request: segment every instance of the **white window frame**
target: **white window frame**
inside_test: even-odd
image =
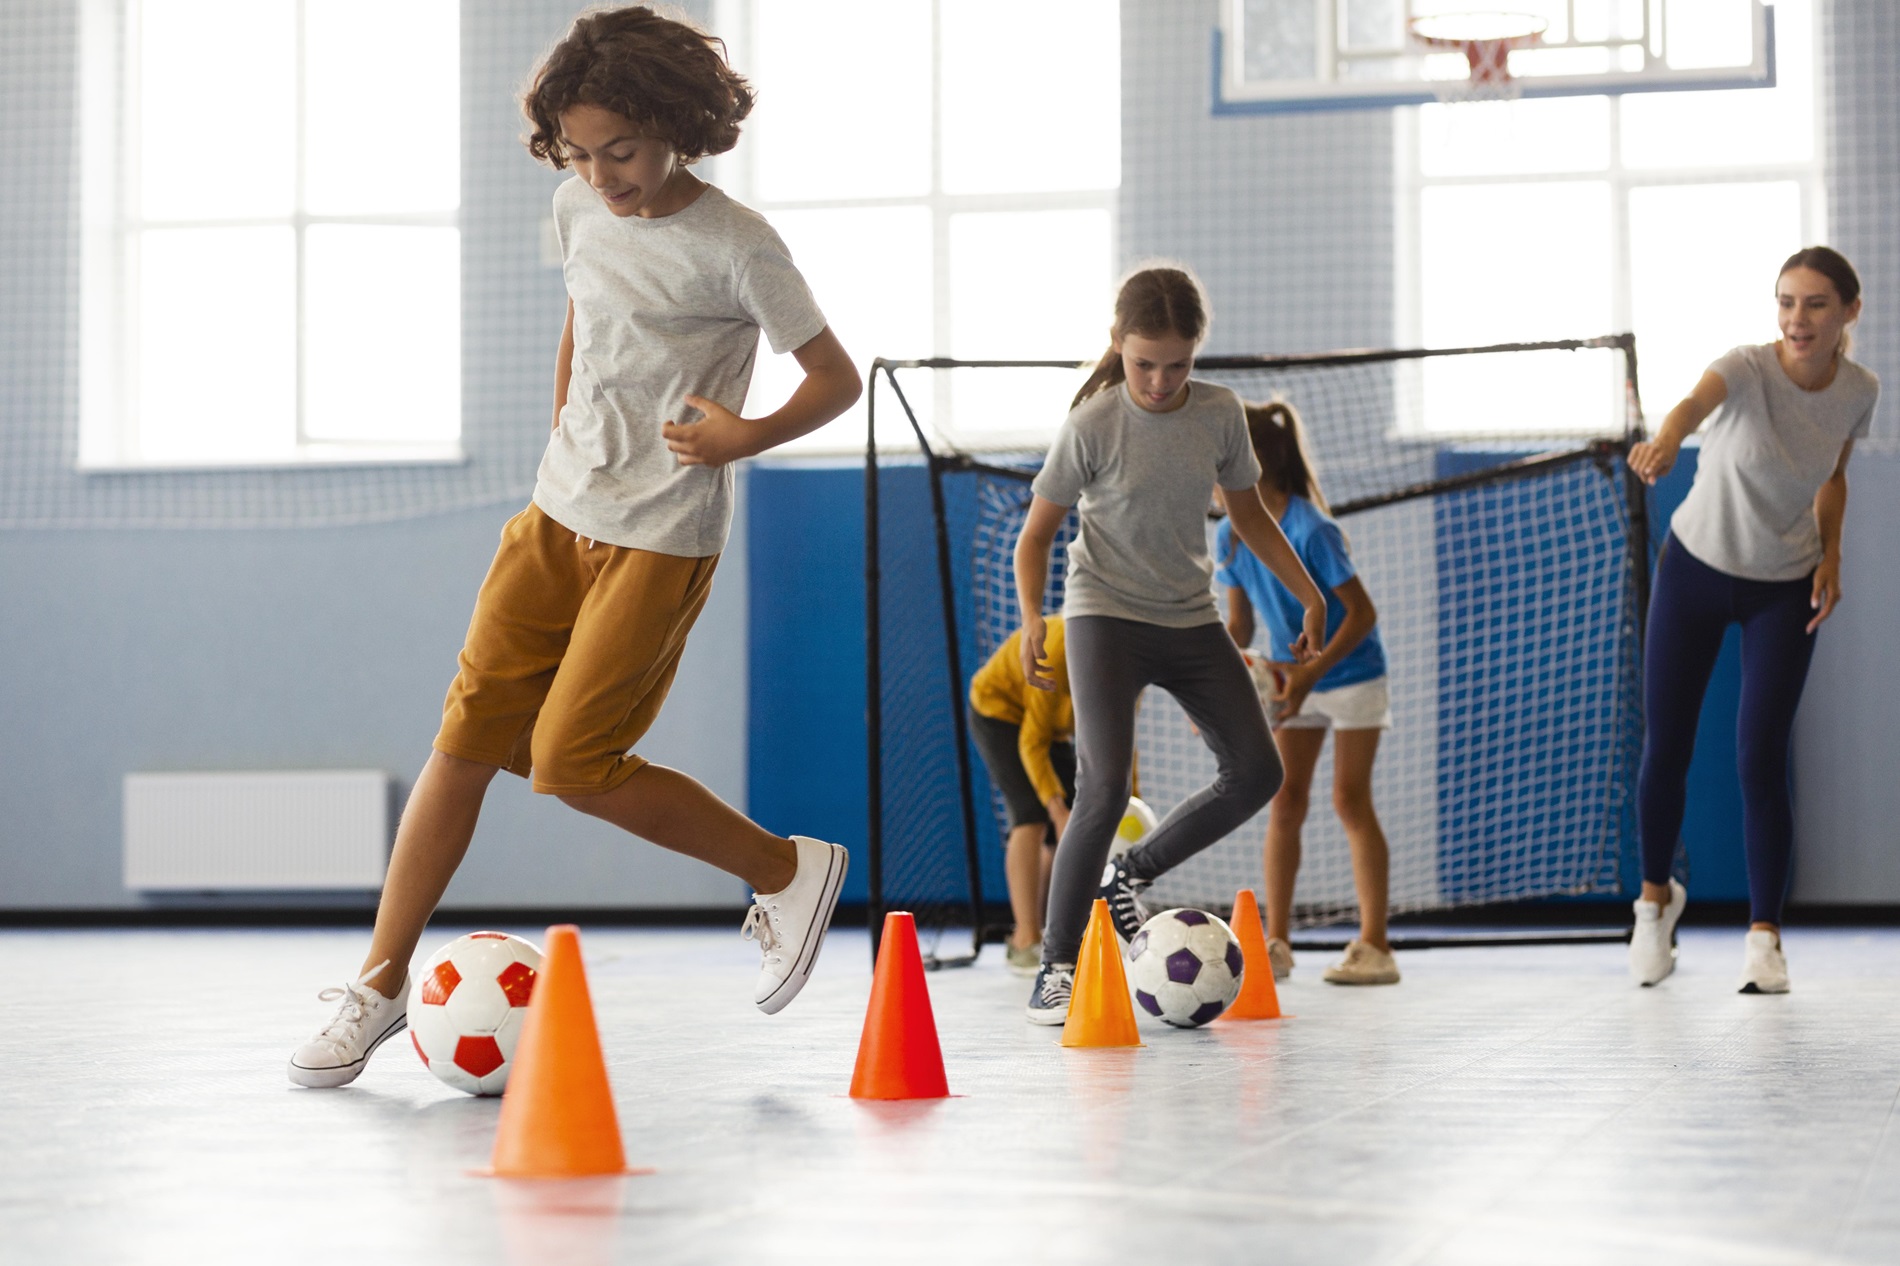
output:
[[[1103,275],[1111,279],[1120,255],[1119,186],[1073,191],[961,194],[946,192],[943,177],[943,12],[950,0],[931,0],[931,66],[930,191],[918,195],[807,200],[773,200],[757,194],[756,149],[749,146],[716,159],[715,178],[731,194],[769,219],[778,212],[923,207],[930,213],[932,230],[932,296],[931,347],[927,349],[870,348],[876,356],[950,356],[952,345],[951,217],[962,213],[1091,210],[1106,212],[1109,249]],[[783,0],[715,0],[714,32],[726,41],[734,66],[751,63],[757,44],[756,5]],[[834,456],[863,453],[862,429],[854,439],[798,441],[780,452],[788,456]],[[950,376],[932,374],[934,417],[951,417]],[[1025,348],[1024,357],[1061,356],[1074,349],[1061,348]],[[1047,427],[1047,435],[1011,438],[1045,444],[1053,440],[1060,418]],[[862,400],[846,416],[862,420]]]
[[[460,242],[460,208],[437,212],[336,215],[313,215],[303,210],[306,136],[303,82],[307,55],[303,38],[305,5],[322,0],[296,0],[297,62],[296,202],[290,215],[145,221],[140,214],[140,140],[138,60],[140,0],[82,0],[80,16],[81,331],[80,416],[76,466],[82,472],[241,470],[370,465],[464,464],[460,416],[454,441],[374,443],[311,440],[305,432],[306,281],[304,263],[305,230],[314,225],[422,226],[451,228]],[[228,462],[206,459],[167,461],[141,455],[137,401],[140,296],[138,286],[140,236],[147,229],[289,227],[294,231],[296,267],[294,306],[296,436],[293,451],[280,457],[249,454]]]
[[[1589,337],[1632,330],[1634,324],[1631,273],[1629,196],[1634,189],[1694,185],[1795,182],[1801,190],[1801,245],[1826,240],[1827,213],[1825,183],[1825,84],[1818,26],[1823,18],[1817,7],[1810,11],[1817,29],[1812,40],[1813,136],[1808,160],[1683,167],[1627,167],[1622,152],[1623,95],[1608,95],[1609,166],[1602,168],[1553,170],[1527,174],[1427,175],[1422,168],[1419,108],[1395,110],[1395,151],[1398,169],[1398,202],[1396,224],[1395,336],[1399,347],[1419,346],[1423,340],[1422,235],[1422,201],[1426,188],[1585,181],[1608,183],[1610,194],[1610,330],[1578,330],[1564,337]],[[1676,402],[1656,397],[1653,388],[1645,394],[1644,413],[1658,417]]]

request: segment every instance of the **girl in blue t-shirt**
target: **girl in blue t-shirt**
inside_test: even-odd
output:
[[[1264,864],[1269,955],[1276,978],[1285,978],[1294,963],[1288,933],[1311,781],[1329,728],[1335,730],[1333,801],[1349,842],[1360,911],[1360,935],[1323,977],[1335,984],[1393,984],[1400,980],[1387,937],[1388,849],[1372,800],[1372,770],[1382,730],[1391,728],[1384,652],[1375,607],[1353,566],[1345,536],[1329,514],[1306,451],[1298,415],[1290,405],[1278,402],[1245,408],[1250,438],[1263,472],[1257,492],[1326,598],[1325,646],[1316,657],[1297,663],[1289,644],[1300,635],[1301,605],[1235,536],[1225,520],[1216,534],[1217,578],[1228,587],[1227,629],[1248,657],[1285,767],[1285,782],[1270,804]],[[1264,659],[1248,649],[1255,637],[1256,613],[1268,628],[1268,654]]]

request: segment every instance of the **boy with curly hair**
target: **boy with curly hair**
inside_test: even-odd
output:
[[[523,99],[534,157],[573,173],[552,199],[569,299],[556,365],[554,426],[529,507],[510,520],[479,596],[437,737],[400,822],[368,955],[357,978],[324,996],[342,1001],[333,1021],[292,1055],[288,1074],[297,1085],[331,1087],[354,1081],[378,1046],[406,1027],[407,968],[424,927],[469,846],[487,785],[500,768],[531,779],[536,791],[747,880],[756,893],[742,931],[764,950],[754,1002],[769,1014],[784,1008],[808,978],[838,899],[847,859],[841,846],[765,832],[685,773],[651,764],[631,750],[658,715],[729,532],[733,494],[732,463],[814,430],[855,402],[862,383],[775,232],[762,218],[691,173],[694,160],[733,148],[754,96],[709,35],[640,7],[585,13],[544,59]],[[791,352],[805,376],[784,406],[764,418],[740,417],[761,331],[775,353]]]

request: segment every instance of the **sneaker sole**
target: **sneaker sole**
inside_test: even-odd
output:
[[[1065,1025],[1068,1017],[1066,1010],[1059,1014],[1051,1010],[1040,1010],[1028,1007],[1025,1012],[1025,1017],[1029,1023],[1040,1026],[1053,1027]]]
[[[373,1041],[360,1059],[350,1064],[331,1068],[306,1068],[291,1061],[288,1066],[289,1080],[294,1084],[308,1088],[337,1088],[352,1082],[361,1074],[369,1060],[386,1041],[407,1029],[406,1015]]]
[[[1368,986],[1395,985],[1399,983],[1401,978],[1396,974],[1389,976],[1344,977],[1327,974],[1322,977],[1326,983],[1345,986]]]
[[[805,943],[791,973],[771,994],[756,1003],[765,1014],[776,1014],[792,1001],[805,985],[816,962],[835,910],[848,864],[848,852],[842,846],[830,845],[830,855],[824,889],[807,928]]]

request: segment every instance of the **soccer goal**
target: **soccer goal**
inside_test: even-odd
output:
[[[1638,670],[1650,551],[1644,489],[1622,460],[1641,432],[1634,337],[1623,336],[1478,347],[1202,358],[1194,371],[1256,401],[1285,399],[1301,412],[1320,481],[1378,610],[1388,659],[1394,727],[1382,741],[1373,789],[1390,845],[1391,913],[1445,911],[1542,897],[1617,892],[1634,847],[1633,790],[1640,745]],[[1023,438],[1058,421],[1086,368],[1069,362],[935,359],[875,361],[869,395],[865,478],[870,924],[874,937],[886,909],[912,910],[934,963],[968,962],[1009,921],[1002,872],[1003,810],[969,741],[965,711],[969,678],[1018,625],[1011,556],[1043,452]],[[1151,688],[1137,721],[1138,792],[1161,815],[1213,777],[1214,761],[1171,696]],[[1329,805],[1331,743],[1315,777],[1295,906],[1302,927],[1338,922],[1355,908],[1347,844]],[[1151,902],[1227,910],[1238,888],[1261,884],[1265,813],[1154,884]],[[1072,515],[1056,541],[1047,607],[1059,611]]]

